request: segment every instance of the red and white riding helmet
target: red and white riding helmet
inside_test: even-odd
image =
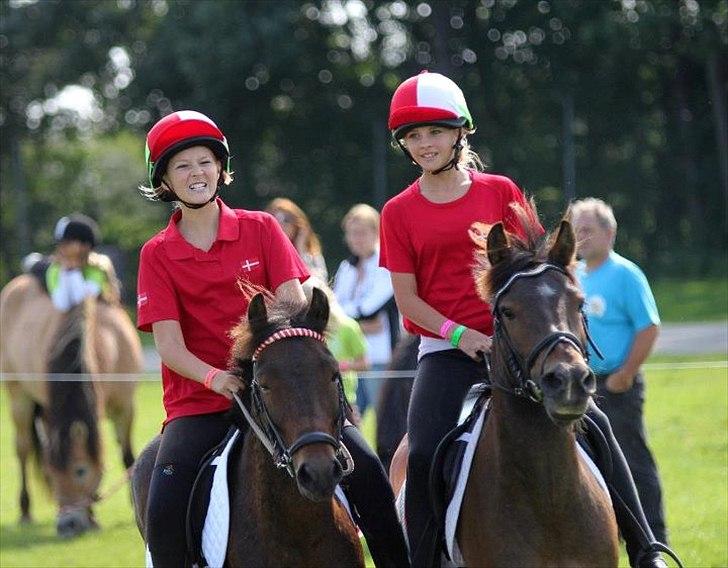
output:
[[[225,171],[230,172],[230,154],[226,138],[218,127],[210,118],[199,112],[190,110],[185,110],[172,113],[162,118],[152,127],[147,136],[145,152],[150,183],[152,188],[159,187],[168,161],[176,153],[192,146],[201,145],[209,147],[221,162]]]
[[[390,107],[388,126],[396,140],[402,138],[409,129],[419,126],[433,124],[455,127],[473,128],[473,122],[461,89],[450,79],[440,74],[424,71],[419,74],[408,79],[401,83],[394,93]]]

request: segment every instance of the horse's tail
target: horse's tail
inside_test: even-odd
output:
[[[44,466],[44,453],[46,445],[44,442],[47,436],[43,421],[44,417],[43,407],[39,403],[34,403],[33,410],[33,419],[30,433],[31,437],[31,460],[33,465],[33,469],[42,483],[42,485],[50,494],[51,486],[51,482],[47,472]]]

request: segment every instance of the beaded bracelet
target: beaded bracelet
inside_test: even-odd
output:
[[[443,322],[443,323],[440,328],[439,333],[442,338],[447,338],[447,334],[450,330],[455,324],[455,322],[449,319],[448,319]]]
[[[453,347],[457,348],[459,345],[462,336],[466,328],[464,325],[458,325],[455,329],[450,339],[450,343]]]
[[[214,379],[217,374],[223,372],[222,370],[215,368],[211,368],[207,373],[204,379],[203,384],[207,389],[212,390],[212,383]]]

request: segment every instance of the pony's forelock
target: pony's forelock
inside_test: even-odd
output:
[[[263,294],[268,319],[266,325],[254,331],[250,325],[247,312],[229,332],[233,344],[229,361],[229,365],[233,372],[244,375],[251,361],[252,355],[258,345],[275,332],[288,327],[311,327],[306,320],[309,304],[302,306],[292,302],[277,300],[273,294],[263,287],[246,280],[238,280],[238,286],[248,303],[258,294]],[[320,332],[323,330],[313,329]]]
[[[534,201],[530,199],[528,208],[516,203],[510,204],[511,212],[524,232],[522,236],[510,232],[506,232],[509,242],[507,259],[494,266],[490,264],[486,250],[482,248],[476,251],[474,274],[478,294],[484,301],[490,303],[492,297],[508,280],[515,273],[529,269],[548,260],[548,253],[557,233],[544,233],[540,223]],[[567,271],[571,275],[572,266],[566,266]]]

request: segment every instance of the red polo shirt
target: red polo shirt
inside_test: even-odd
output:
[[[200,359],[218,368],[226,368],[232,342],[228,335],[229,330],[246,314],[248,302],[236,284],[240,278],[274,291],[283,282],[296,278],[304,281],[309,274],[298,254],[273,217],[263,212],[230,209],[218,198],[220,217],[217,238],[208,252],[197,249],[186,241],[177,228],[181,210],[173,214],[167,227],[150,239],[141,249],[138,276],[137,325],[140,330],[150,332],[155,321],[174,320],[179,321],[187,348]],[[177,417],[215,412],[229,409],[230,401],[193,380],[187,379],[162,364],[163,400],[167,416],[165,423]]]
[[[433,203],[422,195],[418,180],[386,203],[382,211],[380,231],[380,265],[393,272],[415,274],[418,296],[447,318],[488,335],[493,334],[491,310],[477,295],[473,273],[476,247],[467,233],[475,221],[491,225],[502,221],[508,231],[523,236],[523,230],[516,215],[510,208],[511,203],[517,203],[527,210],[531,210],[521,191],[513,181],[503,176],[470,171],[471,185],[462,197],[447,203]],[[437,336],[404,317],[404,327],[412,333],[432,337]]]

